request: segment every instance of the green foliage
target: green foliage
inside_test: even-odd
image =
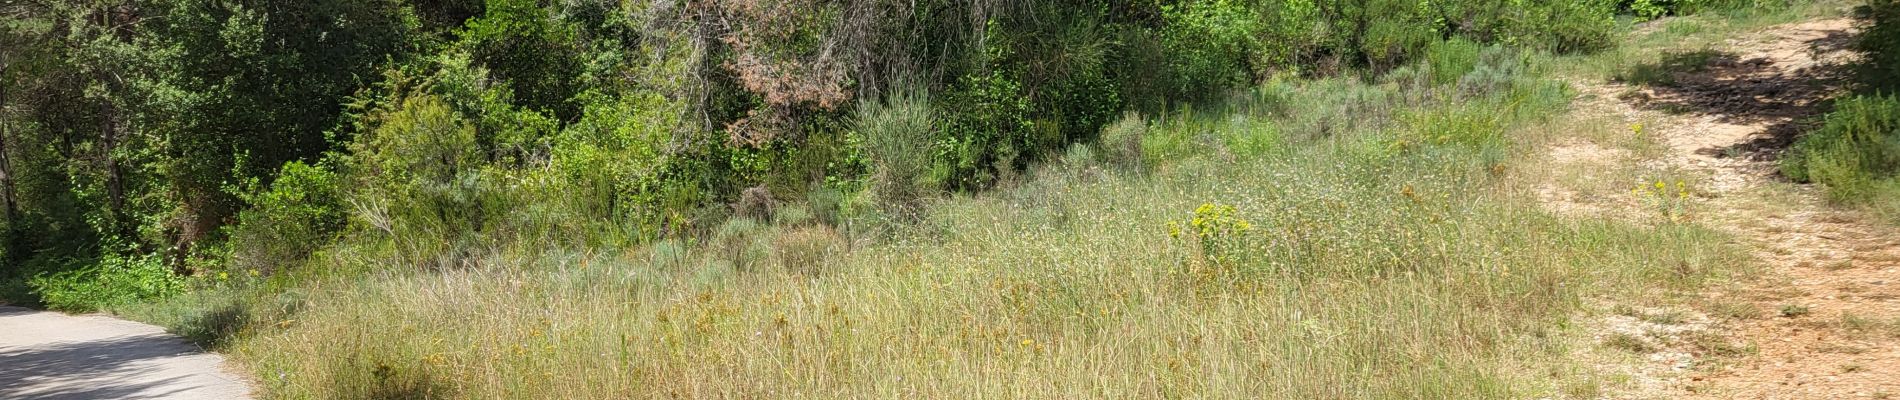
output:
[[[943,97],[942,104],[947,115],[945,132],[931,148],[938,152],[933,157],[939,161],[932,168],[932,179],[955,189],[979,189],[995,183],[1002,173],[1012,172],[1026,163],[1031,152],[1045,148],[1046,139],[1060,139],[1040,137],[1030,114],[1032,105],[1022,92],[1021,84],[999,69],[965,76],[956,89]]]
[[[617,97],[600,95],[586,96],[583,117],[552,139],[549,168],[540,172],[559,178],[541,181],[533,187],[539,205],[562,205],[554,210],[575,213],[554,219],[553,224],[571,226],[593,220],[610,221],[605,231],[574,227],[566,232],[583,236],[604,236],[603,241],[646,239],[659,236],[668,220],[670,212],[690,209],[705,200],[696,175],[704,173],[693,159],[694,154],[677,148],[682,142],[681,104],[650,93],[630,93]]]
[[[561,120],[570,121],[578,117],[581,110],[571,99],[585,88],[581,79],[585,54],[575,40],[576,30],[569,21],[555,18],[535,0],[489,0],[484,8],[486,15],[468,22],[459,45],[466,49],[476,63],[492,71],[492,78],[505,82],[524,109],[547,113]]]
[[[1430,67],[1432,83],[1442,85],[1456,83],[1467,74],[1471,72],[1479,66],[1480,56],[1486,51],[1486,47],[1466,39],[1460,38],[1455,38],[1451,40],[1433,42],[1426,52],[1426,64]]]
[[[1176,5],[1164,5],[1161,9],[1166,28],[1160,34],[1167,56],[1169,69],[1165,76],[1174,83],[1167,97],[1186,100],[1207,100],[1227,89],[1246,85],[1254,74],[1250,69],[1249,61],[1251,50],[1260,47],[1253,42],[1261,38],[1262,21],[1257,8],[1245,1],[1221,0],[1189,0]]]
[[[1858,78],[1866,91],[1891,95],[1900,94],[1900,1],[1892,0],[1868,0],[1867,4],[1857,8],[1856,15],[1865,24],[1856,47],[1866,56],[1859,64]]]
[[[231,252],[228,267],[235,270],[265,274],[301,264],[310,254],[334,241],[334,236],[344,227],[346,212],[343,196],[346,192],[341,178],[326,166],[294,162],[285,164],[267,190],[258,189],[255,179],[242,194],[243,200],[252,206],[239,214],[237,224],[228,227]]]
[[[127,256],[109,255],[97,260],[73,260],[68,262],[85,266],[36,276],[29,280],[28,284],[47,307],[68,312],[86,312],[133,302],[160,299],[184,291],[184,281],[176,275],[155,256]]]
[[[1644,19],[1653,19],[1662,17],[1671,11],[1673,3],[1669,1],[1643,0],[1630,0],[1625,5],[1627,12]]]
[[[1616,5],[1619,13],[1633,16],[1645,20],[1650,20],[1668,16],[1680,16],[1712,11],[1747,11],[1770,10],[1784,8],[1790,5],[1790,0],[1619,0]]]
[[[1825,117],[1825,125],[1796,143],[1781,163],[1781,171],[1794,180],[1819,183],[1826,186],[1829,197],[1838,201],[1854,203],[1885,203],[1900,191],[1900,182],[1894,179],[1900,172],[1900,98],[1889,95],[1855,97],[1837,101],[1836,110]]]
[[[413,247],[407,252],[431,263],[452,262],[456,260],[437,258],[457,254],[506,211],[509,199],[499,195],[496,172],[489,168],[472,123],[456,113],[438,96],[426,93],[409,93],[369,116],[376,130],[363,133],[354,144],[351,156],[359,186],[350,199],[364,223],[395,240],[417,246],[436,242],[450,247]]]

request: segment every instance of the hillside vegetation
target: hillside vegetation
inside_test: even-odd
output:
[[[1598,298],[1675,294],[1744,272],[1749,260],[1726,236],[1679,217],[1693,191],[1676,176],[1642,176],[1655,215],[1641,221],[1564,219],[1541,206],[1529,186],[1546,168],[1535,149],[1564,133],[1627,137],[1629,129],[1569,115],[1573,78],[1623,71],[1656,57],[1622,45],[1634,23],[1678,15],[1738,23],[1673,36],[1714,41],[1724,29],[1841,9],[1835,2],[1672,0],[1538,2],[1160,0],[1071,2],[347,0],[283,1],[115,0],[0,4],[0,181],[5,201],[0,300],[72,311],[106,310],[161,324],[243,362],[267,395],[280,398],[1464,398],[1593,397],[1616,382],[1576,361],[1575,316]],[[1892,186],[1836,167],[1888,171],[1890,162],[1841,163],[1831,139],[1809,139],[1786,169],[1834,187]],[[1843,106],[1839,132],[1868,127],[1861,106]],[[1865,14],[1885,30],[1892,5],[1875,0]]]

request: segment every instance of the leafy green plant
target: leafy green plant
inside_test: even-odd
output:
[[[1644,19],[1655,19],[1666,15],[1672,11],[1670,6],[1674,5],[1672,1],[1666,0],[1629,0],[1625,6],[1630,13]]]
[[[157,255],[126,256],[108,255],[79,268],[35,276],[27,281],[48,308],[72,312],[85,312],[133,302],[160,299],[184,291],[184,279],[175,275]]]
[[[343,202],[344,189],[339,176],[324,166],[294,162],[285,165],[267,190],[259,190],[254,180],[242,196],[252,207],[238,214],[239,223],[228,227],[231,252],[228,267],[238,270],[268,274],[283,268],[296,266],[317,249],[332,242],[334,235],[344,227],[346,214]]]
[[[1032,105],[1022,91],[1021,82],[999,69],[963,77],[958,89],[944,96],[942,109],[946,111],[946,131],[931,148],[936,152],[931,179],[955,189],[980,189],[996,183],[1001,174],[1013,172],[1029,160],[1029,156],[1042,149],[1037,146],[1035,123],[1031,118]]]
[[[1253,41],[1258,40],[1261,21],[1256,8],[1243,1],[1217,0],[1193,0],[1161,6],[1162,15],[1167,25],[1160,35],[1169,56],[1169,77],[1174,83],[1169,97],[1190,100],[1207,100],[1225,90],[1245,84],[1254,73],[1247,68],[1248,53],[1257,46]]]
[[[1463,38],[1454,38],[1450,40],[1432,42],[1426,52],[1426,62],[1430,69],[1433,83],[1442,85],[1455,83],[1479,66],[1480,56],[1487,47]]]

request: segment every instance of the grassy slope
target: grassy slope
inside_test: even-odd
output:
[[[345,269],[390,272],[313,279],[287,288],[201,291],[164,304],[121,310],[218,343],[250,367],[270,394],[284,398],[491,397],[870,397],[1517,398],[1549,395],[1590,396],[1600,380],[1569,357],[1579,342],[1572,321],[1590,299],[1691,289],[1744,263],[1720,236],[1690,224],[1564,220],[1541,211],[1527,186],[1543,171],[1535,148],[1579,122],[1561,116],[1568,93],[1538,72],[1517,72],[1508,88],[1461,99],[1450,86],[1423,88],[1409,79],[1380,84],[1327,81],[1270,84],[1230,109],[1153,118],[1143,145],[1147,166],[1130,170],[1081,148],[1010,189],[936,202],[917,223],[883,238],[848,238],[826,227],[807,224],[760,225],[705,245],[662,244],[642,249],[555,249],[526,245],[498,250],[476,269],[421,273],[384,263],[369,250],[338,249],[324,261]],[[1216,239],[1246,249],[1247,256],[1212,260],[1198,240],[1171,237],[1169,225],[1206,203],[1230,205],[1254,227],[1247,234]],[[1630,65],[1639,56],[1619,50],[1590,58],[1533,61],[1533,65]],[[1684,37],[1718,36],[1710,27]]]

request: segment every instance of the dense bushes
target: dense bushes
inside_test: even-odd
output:
[[[281,271],[342,242],[364,247],[354,256],[403,258],[422,266],[449,266],[504,241],[527,240],[592,247],[714,235],[749,189],[774,203],[806,203],[814,219],[838,224],[865,210],[913,210],[936,193],[982,190],[1011,182],[1044,158],[1068,148],[1131,166],[1191,147],[1143,139],[1146,124],[1124,113],[1163,116],[1248,95],[1250,87],[1295,76],[1377,76],[1428,60],[1430,82],[1493,91],[1514,68],[1500,46],[1559,52],[1589,51],[1609,43],[1614,12],[1639,5],[1606,0],[1566,2],[1162,0],[846,2],[833,0],[714,0],[687,2],[326,0],[279,7],[234,7],[194,0],[155,0],[133,7],[116,3],[42,2],[2,5],[28,23],[0,25],[6,68],[5,175],[9,262],[157,254],[177,273]],[[1273,148],[1281,133],[1222,131],[1248,153]],[[1322,116],[1298,123],[1316,127],[1362,124],[1361,118]],[[1698,0],[1641,4],[1681,8]]]
[[[230,227],[230,267],[243,271],[273,272],[282,268],[295,266],[312,253],[333,240],[332,236],[342,228],[346,214],[342,198],[345,188],[337,175],[325,166],[294,162],[285,165],[267,190],[251,187],[252,193],[243,199],[253,206],[239,214],[238,223]]]

